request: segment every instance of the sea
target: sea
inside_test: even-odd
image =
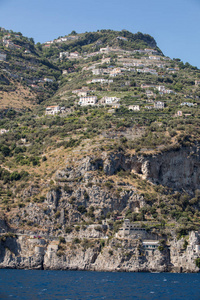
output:
[[[31,270],[0,269],[0,299],[18,299],[22,300],[43,299],[47,300],[50,299],[80,300],[111,299],[115,300],[118,299],[122,300],[135,299],[157,299],[161,300],[166,299],[185,299],[189,300],[194,299],[200,299],[200,274],[151,273],[131,273],[121,272],[117,273],[111,272],[68,271]]]

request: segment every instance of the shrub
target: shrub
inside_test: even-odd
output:
[[[60,216],[60,211],[57,211],[54,216],[55,216],[55,217],[57,220]]]
[[[198,258],[200,257],[196,258],[195,263],[198,268],[200,268],[200,258]]]
[[[87,213],[87,211],[84,205],[79,205],[81,206],[78,206],[77,210],[82,214],[84,214],[86,211]]]
[[[113,254],[113,250],[109,250],[108,252],[111,257]]]
[[[67,233],[71,233],[73,230],[73,228],[69,226],[68,225],[65,229],[66,234]]]
[[[80,244],[81,240],[80,242],[80,239],[76,238],[74,238],[72,242],[72,243],[76,244]]]
[[[60,236],[59,237],[59,243],[66,243],[65,238]]]

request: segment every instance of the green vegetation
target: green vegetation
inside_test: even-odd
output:
[[[200,213],[200,190],[189,193],[183,190],[175,191],[169,188],[151,184],[142,179],[140,167],[134,172],[127,166],[123,169],[120,165],[112,175],[107,177],[107,171],[103,163],[102,154],[109,153],[125,156],[139,155],[146,156],[198,146],[200,141],[199,111],[200,97],[200,71],[188,63],[184,63],[177,59],[166,58],[151,36],[140,33],[134,34],[128,31],[98,30],[100,31],[80,34],[72,32],[63,43],[55,41],[50,44],[35,44],[33,39],[12,31],[0,32],[0,52],[6,53],[6,61],[1,61],[0,88],[2,92],[0,110],[0,129],[4,131],[1,135],[0,148],[0,205],[4,213],[17,215],[31,202],[45,210],[45,217],[52,225],[57,233],[63,230],[60,223],[61,209],[64,209],[65,233],[70,234],[74,228],[77,232],[81,229],[78,222],[99,223],[107,216],[108,218],[120,216],[122,209],[131,221],[158,223],[154,225],[144,225],[146,229],[167,230],[168,224],[173,224],[178,238],[185,237],[192,230],[199,229]],[[136,212],[137,209],[121,207],[113,213],[112,208],[117,205],[99,207],[91,201],[92,191],[99,189],[116,203],[127,197],[134,188],[146,204]],[[79,106],[78,101],[81,94],[97,97],[97,105]],[[53,115],[45,115],[45,107],[54,105],[64,107],[63,112]],[[120,99],[116,104],[121,104],[117,108],[103,103],[104,97],[116,97]],[[76,161],[83,161],[88,173],[88,178],[84,177],[81,168],[77,170]],[[110,220],[112,227],[111,234],[118,232],[122,222]],[[46,194],[49,190],[53,194],[48,198],[53,208],[53,213],[46,208]],[[32,225],[37,223],[28,220],[28,216],[24,217],[26,221],[22,222],[19,214],[19,226]],[[10,35],[9,39],[15,46],[7,48],[2,39],[5,35]],[[157,101],[163,102],[164,106],[161,110],[154,107]],[[58,178],[56,171],[63,168],[66,174]],[[90,162],[84,162],[86,156],[93,156]],[[104,83],[91,81],[99,78],[104,79]],[[100,69],[98,76],[91,73],[96,69]],[[140,110],[132,110],[130,106],[138,106]],[[114,69],[120,69],[120,72],[113,75]],[[71,157],[70,165],[66,165],[66,160]],[[84,241],[83,247],[88,248],[88,242]],[[186,239],[183,248],[188,248]],[[164,246],[160,245],[158,250],[162,251]],[[69,53],[62,57],[61,52]],[[59,248],[61,256],[64,250]],[[148,59],[151,55],[155,59]],[[12,99],[14,93],[16,98]]]

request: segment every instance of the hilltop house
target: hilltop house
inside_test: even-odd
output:
[[[97,102],[97,97],[95,96],[92,96],[88,97],[80,97],[78,104],[82,106],[86,106],[90,105],[95,106]]]
[[[128,41],[128,39],[124,37],[120,36],[118,36],[117,39],[119,40]]]

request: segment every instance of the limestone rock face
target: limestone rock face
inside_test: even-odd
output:
[[[184,189],[189,192],[195,191],[195,189],[200,189],[200,158],[199,147],[193,149],[191,148],[182,148],[177,151],[171,151],[145,158],[141,166],[142,172],[145,176],[147,180],[148,179],[154,183],[165,185],[177,190],[181,190]]]
[[[0,268],[17,268],[40,269],[59,269],[82,270],[111,271],[131,271],[136,272],[140,271],[161,272],[171,271],[172,272],[198,272],[199,268],[196,266],[195,261],[200,255],[200,232],[191,232],[188,241],[186,248],[184,239],[179,240],[173,239],[163,249],[159,250],[159,248],[151,249],[144,248],[141,240],[128,238],[124,239],[113,238],[107,242],[105,238],[102,245],[102,236],[99,240],[100,235],[92,236],[90,231],[84,233],[87,238],[66,238],[64,243],[59,242],[59,240],[46,237],[36,237],[25,235],[19,235],[16,237],[1,236],[0,247]]]

